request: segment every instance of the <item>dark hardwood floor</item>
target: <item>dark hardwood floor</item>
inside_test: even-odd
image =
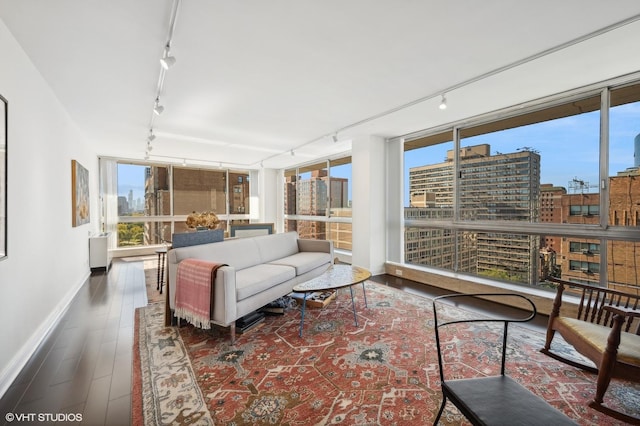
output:
[[[11,424],[5,420],[7,413],[30,414],[53,413],[81,414],[85,425],[129,425],[131,416],[131,392],[133,329],[135,307],[146,306],[147,300],[142,262],[115,261],[109,272],[93,273],[79,291],[67,311],[32,357],[0,401],[3,424]],[[40,421],[31,424],[45,424]]]
[[[131,416],[131,390],[134,313],[136,308],[147,304],[143,265],[142,261],[115,260],[109,272],[94,273],[81,288],[67,311],[32,357],[0,401],[3,424],[8,425],[6,413],[38,414],[43,413],[81,414],[85,425],[129,425]],[[418,295],[433,297],[447,293],[443,290],[395,277],[381,275],[373,277],[374,281]],[[509,308],[479,300],[474,307],[487,312],[514,312]],[[546,317],[541,316],[528,325],[540,331],[546,329]]]

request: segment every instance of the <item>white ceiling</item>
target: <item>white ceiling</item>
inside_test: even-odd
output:
[[[494,0],[425,1],[411,0],[247,0],[237,1],[183,0],[179,6],[171,50],[178,62],[167,71],[160,100],[166,111],[152,123],[156,135],[150,159],[162,161],[186,161],[198,165],[197,159],[230,167],[255,168],[261,166],[279,168],[350,150],[352,137],[365,134],[394,137],[640,70],[640,3],[636,0],[544,0],[532,1]],[[169,25],[173,0],[0,0],[0,16],[82,131],[101,155],[138,159],[144,158],[160,71],[159,60],[169,36]],[[448,110],[438,110],[440,94],[447,91]],[[340,142],[330,140],[336,131]]]

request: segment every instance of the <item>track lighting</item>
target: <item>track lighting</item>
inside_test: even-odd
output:
[[[332,138],[332,139],[334,143],[338,142],[338,140],[337,133],[333,135]]]
[[[146,160],[149,160],[150,154],[148,151],[146,153],[145,151],[145,155],[144,159]]]
[[[291,150],[290,153],[292,157],[296,155],[295,154],[294,150]]]
[[[149,152],[153,150],[153,147],[149,141],[147,144],[147,151],[149,151]]]
[[[156,104],[153,111],[154,111],[155,114],[159,116],[160,115],[163,113],[164,109],[164,107],[157,102],[159,102],[157,98],[156,100]]]
[[[183,159],[182,166],[185,167],[186,167],[187,164],[186,159]]]
[[[445,95],[443,93],[442,97],[441,102],[439,106],[439,109],[443,110],[447,108],[447,103]]]
[[[174,65],[176,61],[175,57],[170,55],[168,49],[166,52],[166,56],[163,57],[160,61],[162,67],[166,70],[167,70],[172,66]]]
[[[156,136],[153,134],[153,130],[151,128],[149,134],[149,135],[147,139],[148,142],[153,142],[151,141],[155,140]]]

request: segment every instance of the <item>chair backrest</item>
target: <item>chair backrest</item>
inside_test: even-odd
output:
[[[506,353],[509,322],[527,322],[534,318],[537,312],[536,308],[532,301],[528,298],[519,294],[503,293],[476,293],[474,294],[454,294],[437,297],[433,300],[434,323],[438,361],[441,382],[445,383],[445,376],[444,369],[445,365],[441,342],[440,330],[445,327],[449,327],[455,324],[474,323],[480,322],[485,323],[503,323],[500,368],[500,374],[504,376],[505,372]],[[488,317],[472,311],[468,311],[465,318],[451,318],[443,319],[441,314],[439,314],[448,299],[454,299],[457,308],[458,302],[464,298],[489,298],[495,301],[500,301],[500,299],[513,298],[523,299],[530,308],[530,312],[524,312],[529,314],[521,317]],[[460,338],[461,334],[456,336]]]
[[[606,306],[612,306],[632,309],[636,309],[640,308],[640,291],[636,294],[627,293],[619,290],[599,287],[587,284],[568,281],[552,277],[549,280],[558,284],[556,299],[561,298],[563,293],[565,292],[574,294],[580,298],[577,311],[576,318],[580,320],[609,327],[613,327],[613,314],[603,308]],[[640,319],[629,316],[623,325],[623,330],[640,336]]]
[[[172,247],[177,248],[219,242],[224,240],[224,229],[215,229],[213,230],[207,230],[173,234],[172,239]]]

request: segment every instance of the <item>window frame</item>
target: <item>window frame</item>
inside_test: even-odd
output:
[[[338,215],[334,214],[331,204],[332,196],[332,181],[331,168],[347,164],[352,164],[352,157],[349,155],[341,155],[341,156],[325,158],[324,160],[316,160],[309,163],[302,163],[292,167],[283,170],[284,184],[282,189],[284,194],[283,199],[288,199],[286,178],[292,176],[296,177],[295,213],[288,213],[283,205],[283,214],[286,230],[288,221],[297,221],[322,222],[328,224],[345,224],[352,225],[352,215],[346,216]],[[299,203],[297,190],[299,182],[298,179],[304,173],[314,170],[319,170],[318,167],[327,172],[326,209],[326,215],[316,215],[302,214],[298,213],[298,207]],[[348,180],[350,185],[352,183],[353,172],[351,176]],[[347,252],[352,251],[344,248],[338,248]],[[329,234],[325,237],[329,240]]]
[[[249,212],[243,213],[234,213],[230,212],[230,175],[247,174],[246,183],[248,186],[248,193],[250,194],[252,190],[252,186],[251,171],[234,168],[221,169],[218,167],[206,167],[202,166],[192,167],[177,164],[139,160],[141,161],[115,158],[114,159],[117,165],[124,164],[145,167],[166,167],[168,175],[168,185],[170,213],[165,215],[125,216],[117,215],[117,224],[124,223],[151,223],[170,224],[169,239],[162,235],[158,243],[147,243],[143,241],[141,245],[123,246],[117,246],[117,250],[126,250],[132,248],[151,247],[159,245],[170,241],[170,236],[176,232],[176,224],[179,228],[186,221],[188,214],[175,214],[174,209],[175,205],[174,188],[174,168],[198,170],[209,170],[215,172],[223,172],[225,177],[225,185],[224,189],[225,199],[225,213],[215,213],[220,220],[222,228],[228,233],[231,225],[237,223],[247,223],[251,220]]]
[[[421,228],[434,229],[450,229],[456,232],[500,232],[507,228],[514,233],[544,237],[551,236],[565,239],[574,238],[599,240],[600,258],[598,267],[600,285],[607,286],[607,246],[609,242],[620,241],[635,243],[640,242],[640,235],[633,226],[617,226],[609,224],[609,141],[609,118],[611,93],[622,88],[640,84],[637,74],[632,78],[626,77],[533,101],[525,104],[490,113],[460,122],[391,139],[400,143],[404,152],[415,149],[418,141],[422,140],[431,142],[420,146],[426,146],[445,142],[439,136],[449,131],[453,140],[454,162],[453,190],[454,192],[453,217],[435,220],[425,218],[403,219],[403,247],[406,243],[404,235],[407,229],[415,230]],[[544,110],[571,102],[578,102],[582,99],[588,99],[597,95],[600,101],[599,164],[599,186],[600,201],[596,211],[588,209],[588,213],[599,216],[598,224],[568,224],[545,222],[527,222],[498,220],[492,221],[468,221],[461,217],[460,204],[460,162],[461,136],[466,129],[484,126],[488,128],[500,121],[511,118],[517,118],[531,114],[544,114]],[[408,263],[403,252],[400,263],[410,266],[415,266]],[[438,274],[438,268],[424,267]],[[405,181],[403,191],[410,184]],[[454,272],[459,272],[456,265]]]

